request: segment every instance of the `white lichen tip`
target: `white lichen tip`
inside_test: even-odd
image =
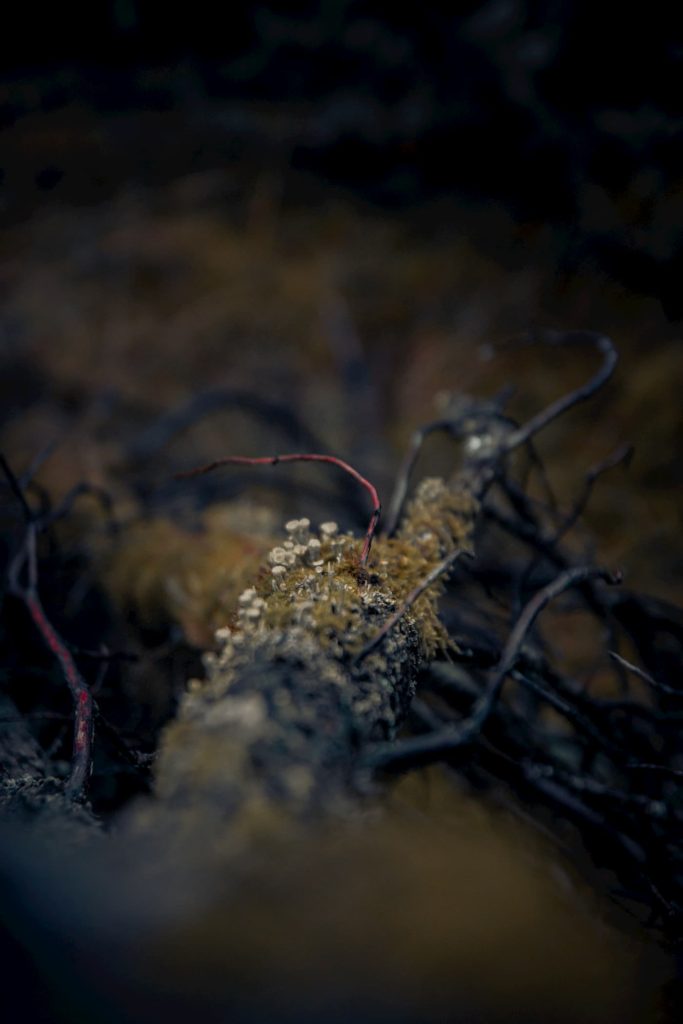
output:
[[[276,565],[271,568],[273,588],[276,591],[281,589],[281,585],[287,572],[287,567],[283,565]]]
[[[337,523],[332,521],[321,523],[319,528],[321,535],[326,538],[330,538],[337,534],[339,528]]]
[[[287,552],[284,547],[275,547],[268,553],[268,559],[274,566],[286,564],[287,560]]]
[[[232,636],[232,631],[229,627],[225,626],[220,628],[216,630],[214,636],[217,643],[222,644],[227,644],[230,640]]]
[[[307,518],[289,520],[285,525],[286,532],[290,534],[291,540],[300,544],[305,543],[308,539],[310,524],[310,520]]]
[[[238,600],[239,606],[245,606],[251,604],[257,596],[257,591],[253,588],[248,588],[239,596]]]

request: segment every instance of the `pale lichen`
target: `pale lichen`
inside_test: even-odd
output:
[[[248,802],[283,804],[300,814],[342,798],[350,783],[354,754],[365,742],[393,738],[411,698],[419,669],[449,642],[436,610],[442,585],[437,582],[406,609],[377,647],[362,659],[358,655],[418,585],[449,553],[468,546],[475,509],[472,499],[434,478],[420,485],[396,537],[376,540],[367,568],[359,566],[358,539],[327,521],[315,533],[308,519],[291,520],[284,526],[287,539],[272,546],[260,571],[238,597],[233,615],[215,634],[216,649],[204,655],[205,680],[192,682],[180,704],[177,719],[165,732],[157,775],[157,789],[164,798],[179,801],[218,800],[230,816],[248,813]]]

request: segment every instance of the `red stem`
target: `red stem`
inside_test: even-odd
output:
[[[373,538],[379,521],[381,510],[381,505],[376,488],[354,468],[340,458],[328,454],[290,454],[261,457],[228,456],[193,470],[174,475],[176,479],[188,479],[211,471],[226,464],[249,465],[275,465],[286,462],[322,462],[338,466],[359,482],[370,494],[373,504],[373,510],[365,537],[360,559],[360,567],[366,567]]]
[[[58,660],[71,693],[74,705],[74,727],[72,768],[66,789],[74,795],[80,793],[86,785],[91,765],[91,748],[93,728],[93,706],[92,697],[88,688],[80,674],[68,649],[48,619],[36,592],[32,590],[19,592],[34,623],[40,632],[45,643]]]

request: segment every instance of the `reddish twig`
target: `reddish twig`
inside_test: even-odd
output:
[[[371,546],[381,513],[381,505],[377,491],[373,484],[347,463],[338,457],[322,454],[290,454],[260,457],[228,456],[193,470],[175,474],[174,479],[189,479],[212,471],[224,465],[274,465],[287,462],[320,462],[338,466],[359,482],[370,494],[373,504],[373,509],[360,558],[360,567],[366,567]]]
[[[12,490],[19,500],[27,522],[24,541],[11,563],[8,572],[8,591],[22,601],[45,644],[58,661],[72,696],[74,707],[74,728],[72,766],[66,789],[69,794],[76,797],[81,795],[86,785],[91,769],[91,757],[93,726],[93,702],[91,694],[77,667],[68,647],[52,625],[44,609],[38,593],[38,578],[36,544],[37,526],[20,484],[4,458],[0,457],[0,464]],[[27,581],[24,585],[20,578],[25,569]]]
[[[91,694],[64,642],[49,621],[36,591],[31,589],[23,590],[13,589],[13,593],[23,600],[34,623],[40,632],[45,643],[58,660],[70,690],[74,704],[74,728],[72,766],[66,790],[73,796],[81,794],[87,782],[91,768],[91,754],[93,727],[93,707]]]

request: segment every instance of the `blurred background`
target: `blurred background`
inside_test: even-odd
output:
[[[492,394],[503,382],[517,386],[510,411],[521,416],[591,371],[590,354],[553,358],[532,350],[493,359],[491,346],[535,326],[595,329],[613,336],[623,363],[607,403],[593,411],[601,431],[581,429],[553,468],[571,490],[586,467],[623,439],[637,445],[626,499],[616,473],[592,506],[610,553],[623,559],[620,537],[628,530],[629,567],[649,586],[670,592],[681,566],[675,494],[679,497],[682,363],[679,347],[683,149],[680,138],[682,38],[666,5],[649,5],[647,15],[612,4],[494,0],[489,3],[429,4],[404,12],[395,5],[362,2],[231,4],[228,12],[200,1],[190,9],[134,0],[90,4],[11,6],[6,13],[0,86],[3,311],[0,351],[5,446],[27,461],[53,437],[55,423],[74,430],[70,445],[45,468],[65,486],[84,476],[108,478],[115,447],[175,405],[213,387],[230,387],[277,399],[296,410],[327,446],[365,460],[386,487],[409,431],[432,416],[434,394],[444,388]],[[212,417],[210,435],[185,455],[267,451],[283,441],[241,415]]]
[[[410,433],[436,415],[448,391],[491,397],[510,384],[509,412],[520,420],[590,375],[597,364],[592,351],[507,346],[508,340],[537,327],[597,330],[611,336],[622,357],[614,381],[589,407],[575,410],[542,435],[540,450],[559,503],[570,508],[588,468],[628,441],[635,457],[600,481],[575,540],[603,563],[623,566],[629,585],[679,603],[683,595],[681,521],[683,190],[683,41],[672,5],[516,0],[406,5],[353,1],[169,5],[151,0],[101,0],[97,3],[10,5],[3,12],[0,81],[0,447],[19,474],[43,457],[36,480],[54,503],[83,481],[106,488],[122,521],[158,516],[189,524],[201,504],[204,528],[267,533],[292,514],[362,527],[364,511],[331,472],[230,473],[190,494],[167,484],[172,472],[227,454],[255,455],[316,448],[348,458],[377,483],[385,502]],[[567,878],[539,854],[509,852],[527,841],[490,832],[490,820],[436,783],[430,799],[410,797],[407,819],[433,805],[429,847],[398,827],[395,887],[413,894],[394,933],[430,936],[411,982],[410,1005],[420,1008],[425,978],[448,1006],[450,972],[465,978],[473,956],[477,1007],[500,932],[527,935],[532,960],[545,954],[545,937],[566,928],[573,959],[550,953],[543,984],[511,957],[496,1011],[504,1021],[514,1000],[540,1020],[625,1020],[626,1010],[645,1020],[662,971],[642,967],[642,935],[604,939],[604,911],[569,911],[546,893],[545,871]],[[148,597],[180,542],[163,528],[134,541],[132,565],[142,552],[150,564],[136,611],[156,645],[155,663],[110,670],[108,693],[126,691],[120,714],[142,705],[150,745],[173,700],[159,695],[160,677],[175,695],[198,658],[178,641]],[[54,560],[45,586],[60,628],[83,630],[82,641],[111,625],[110,604],[138,585],[127,569],[113,579],[85,569],[101,549],[102,521],[87,515],[66,538],[79,549],[72,561]],[[523,910],[492,892],[478,933],[480,906],[472,902],[460,932],[448,931],[473,876],[484,881],[512,856],[509,894],[531,885]],[[436,893],[423,880],[432,873],[435,858],[463,857],[459,880]],[[97,793],[101,814],[116,811],[140,786],[120,780]],[[417,474],[451,472],[453,448],[435,440]],[[2,492],[3,553],[12,549],[19,517],[7,489]],[[409,944],[388,958],[386,979],[404,972],[415,951]],[[30,629],[17,615],[2,634],[32,649]],[[583,988],[595,994],[567,1016],[559,1002]],[[462,828],[442,825],[453,812],[467,822],[473,848],[462,853]],[[424,900],[446,907],[435,939]],[[327,919],[313,915],[307,925],[316,948]],[[610,948],[603,974],[592,974],[602,940]],[[33,906],[35,935],[54,926]],[[231,518],[223,510],[237,497],[252,503]],[[342,878],[359,853],[346,852],[335,869]],[[332,956],[347,933],[332,926]],[[131,644],[121,625],[114,625],[114,643]],[[185,617],[185,638],[202,639]],[[350,913],[349,933],[365,925]],[[568,640],[581,648],[581,628]]]

